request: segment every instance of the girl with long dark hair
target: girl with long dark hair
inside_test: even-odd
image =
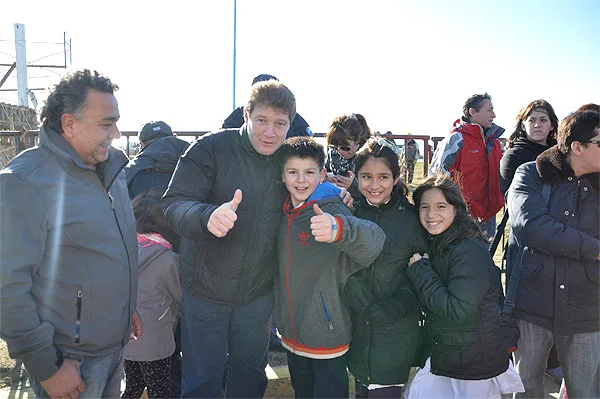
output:
[[[434,345],[424,367],[420,369],[408,385],[405,395],[408,399],[441,397],[450,398],[500,398],[502,393],[523,392],[523,386],[509,359],[506,340],[503,334],[499,310],[501,290],[500,272],[488,251],[487,244],[475,222],[467,213],[467,206],[458,188],[448,176],[441,174],[429,178],[414,191],[413,197],[419,213],[419,218],[431,241],[431,251],[427,253],[415,253],[410,259],[407,275],[414,284],[426,315],[425,325]]]
[[[427,243],[414,208],[407,199],[408,189],[400,178],[400,168],[397,155],[388,140],[373,137],[355,156],[356,176],[362,196],[356,207],[355,216],[375,222],[385,231],[386,237],[382,252],[372,265],[354,274],[348,281],[345,287],[347,302],[352,310],[353,332],[348,359],[348,367],[356,380],[356,398],[381,397],[400,397],[403,384],[407,382],[410,368],[414,363],[420,340],[418,323],[420,314],[419,302],[406,273],[409,258],[416,251],[426,251]]]

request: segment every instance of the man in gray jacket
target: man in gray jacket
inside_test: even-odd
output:
[[[135,310],[138,271],[137,246],[135,222],[122,169],[129,162],[124,153],[111,147],[112,140],[121,137],[117,125],[119,111],[114,91],[118,89],[108,78],[86,69],[65,76],[50,94],[41,113],[40,146],[21,153],[0,172],[0,314],[0,334],[7,343],[11,356],[22,361],[30,377],[32,387],[37,397],[68,398],[119,397],[124,345],[142,335],[141,321]]]

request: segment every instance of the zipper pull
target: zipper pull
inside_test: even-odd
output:
[[[110,201],[111,207],[111,208],[114,212],[115,209],[114,202],[114,200],[110,192],[108,190],[107,193]]]
[[[328,323],[329,325],[329,329],[331,332],[335,331],[334,327],[332,323],[332,322],[329,321]]]
[[[77,293],[77,298],[81,298],[83,297],[83,293],[81,288],[78,288]]]

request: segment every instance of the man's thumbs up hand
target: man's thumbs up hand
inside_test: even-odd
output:
[[[335,238],[337,234],[337,223],[335,218],[331,215],[325,212],[316,204],[314,204],[313,209],[316,215],[311,218],[311,231],[316,241],[329,243],[334,242]]]
[[[220,238],[225,236],[234,226],[237,216],[236,212],[242,200],[242,190],[237,189],[232,200],[221,205],[212,213],[209,219],[207,227],[212,234]]]
[[[239,189],[238,188],[235,192],[233,199],[229,202],[233,211],[236,212],[238,207],[242,200],[242,191]]]

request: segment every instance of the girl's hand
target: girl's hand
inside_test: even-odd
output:
[[[417,253],[415,253],[410,259],[408,265],[409,266],[410,266],[416,262],[424,258],[427,259],[429,259],[429,257],[427,253],[424,253],[421,257],[421,254]]]
[[[333,184],[335,184],[337,183],[337,179],[335,175],[333,173],[329,172],[328,172],[325,178],[325,181],[329,182]]]
[[[348,171],[348,177],[346,177],[339,175],[336,176],[337,184],[336,182],[337,185],[346,189],[349,189],[354,179],[354,174],[350,171]]]

